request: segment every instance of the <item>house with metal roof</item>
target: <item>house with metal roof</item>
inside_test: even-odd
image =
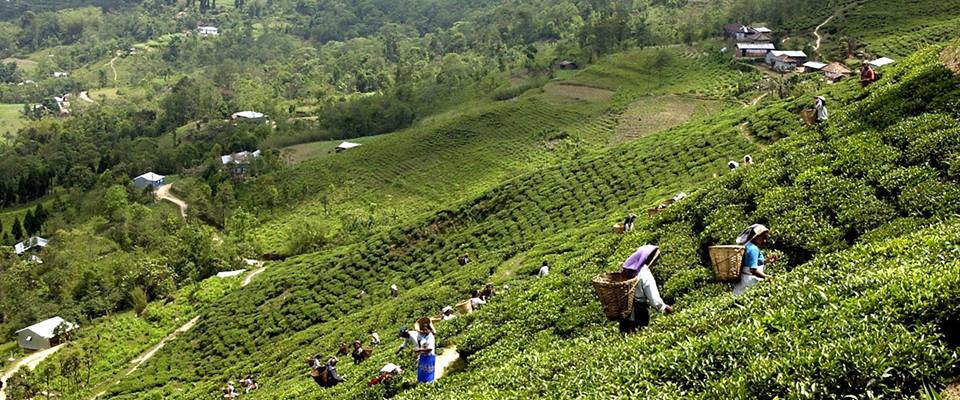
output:
[[[44,350],[58,345],[65,340],[64,335],[75,329],[77,325],[66,321],[62,318],[58,316],[37,323],[22,329],[15,332],[19,347],[30,350]]]
[[[43,248],[47,246],[49,241],[50,240],[35,236],[28,239],[18,243],[14,247],[16,255],[20,255],[30,250]]]
[[[159,187],[163,185],[164,183],[165,176],[157,174],[152,172],[149,172],[133,178],[133,184],[137,187],[142,189],[149,187],[154,189]]]

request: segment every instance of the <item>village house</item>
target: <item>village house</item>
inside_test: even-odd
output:
[[[38,250],[44,248],[48,245],[49,240],[44,238],[35,236],[21,242],[17,243],[14,247],[15,252],[17,255],[21,255],[26,252],[32,250]]]
[[[821,69],[829,81],[836,81],[841,79],[851,74],[851,71],[847,67],[842,64],[838,62],[833,62]]]
[[[736,57],[741,58],[765,58],[768,53],[775,49],[774,43],[737,43],[737,48]]]
[[[260,157],[261,153],[260,149],[252,152],[247,151],[243,151],[231,154],[220,156],[221,162],[224,167],[229,169],[234,178],[241,178],[247,174],[250,164],[254,158]]]
[[[17,343],[21,348],[29,350],[45,350],[57,346],[65,341],[65,334],[74,330],[77,326],[74,324],[66,321],[60,317],[53,317],[17,331],[15,332],[17,339]]]
[[[197,29],[199,35],[202,37],[218,36],[219,32],[217,27],[209,26],[199,26]]]
[[[827,64],[815,61],[809,61],[802,64],[803,72],[810,72],[821,71]]]
[[[802,51],[795,51],[773,50],[766,55],[766,62],[777,71],[791,71],[796,69],[807,61],[807,55]]]
[[[136,177],[133,180],[133,184],[137,187],[141,189],[149,187],[154,189],[159,187],[163,185],[165,176],[160,175],[152,172],[149,172]]]

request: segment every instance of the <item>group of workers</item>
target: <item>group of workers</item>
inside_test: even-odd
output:
[[[436,368],[436,332],[434,321],[444,321],[456,318],[453,307],[445,306],[440,310],[440,314],[434,317],[423,317],[416,320],[412,330],[401,326],[398,336],[403,342],[395,353],[399,354],[409,346],[413,349],[413,354],[417,361],[417,383],[428,383],[435,380]],[[378,333],[370,330],[370,348],[364,348],[361,339],[354,340],[352,351],[346,342],[341,342],[337,354],[323,362],[323,356],[317,355],[306,360],[312,378],[320,387],[333,387],[345,380],[337,371],[338,356],[351,355],[355,364],[359,364],[370,358],[374,349],[382,343]],[[472,290],[469,298],[470,310],[475,310],[486,304],[497,292],[492,284],[486,284],[482,289]],[[371,386],[392,381],[395,376],[403,373],[403,369],[393,363],[389,363],[380,370],[380,374],[367,383]],[[391,289],[396,290],[395,285]]]
[[[632,313],[619,321],[619,330],[623,333],[634,333],[640,328],[647,326],[650,320],[649,308],[653,308],[663,314],[673,313],[673,307],[665,303],[659,293],[656,281],[652,273],[652,268],[659,259],[660,251],[658,246],[648,244],[638,248],[621,266],[621,272],[630,278],[637,277],[638,281],[634,294]],[[766,258],[759,247],[765,244],[770,232],[766,226],[759,224],[754,224],[743,230],[736,240],[737,243],[744,246],[744,252],[741,263],[740,280],[734,287],[733,294],[737,297],[759,282],[769,277],[765,270],[765,266],[777,261],[776,255]]]
[[[244,388],[244,393],[248,393],[259,388],[259,384],[252,374],[248,374],[240,381]],[[223,397],[226,399],[236,399],[240,394],[233,381],[228,381],[223,390]]]

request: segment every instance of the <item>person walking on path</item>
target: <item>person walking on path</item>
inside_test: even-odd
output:
[[[673,312],[673,307],[665,303],[660,296],[656,281],[651,271],[652,266],[659,260],[660,251],[658,246],[648,244],[641,247],[623,263],[621,272],[629,276],[639,276],[639,281],[634,296],[633,312],[627,317],[619,321],[619,329],[621,333],[633,333],[649,324],[650,317],[649,306],[664,314],[669,314]]]

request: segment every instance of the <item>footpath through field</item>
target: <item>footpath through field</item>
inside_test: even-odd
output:
[[[25,367],[31,370],[35,369],[39,364],[41,362],[55,353],[65,345],[61,344],[46,350],[35,352],[26,356],[17,362],[0,376],[0,380],[5,384],[0,389],[0,400],[6,400],[5,389],[7,380],[16,374],[20,369]]]

